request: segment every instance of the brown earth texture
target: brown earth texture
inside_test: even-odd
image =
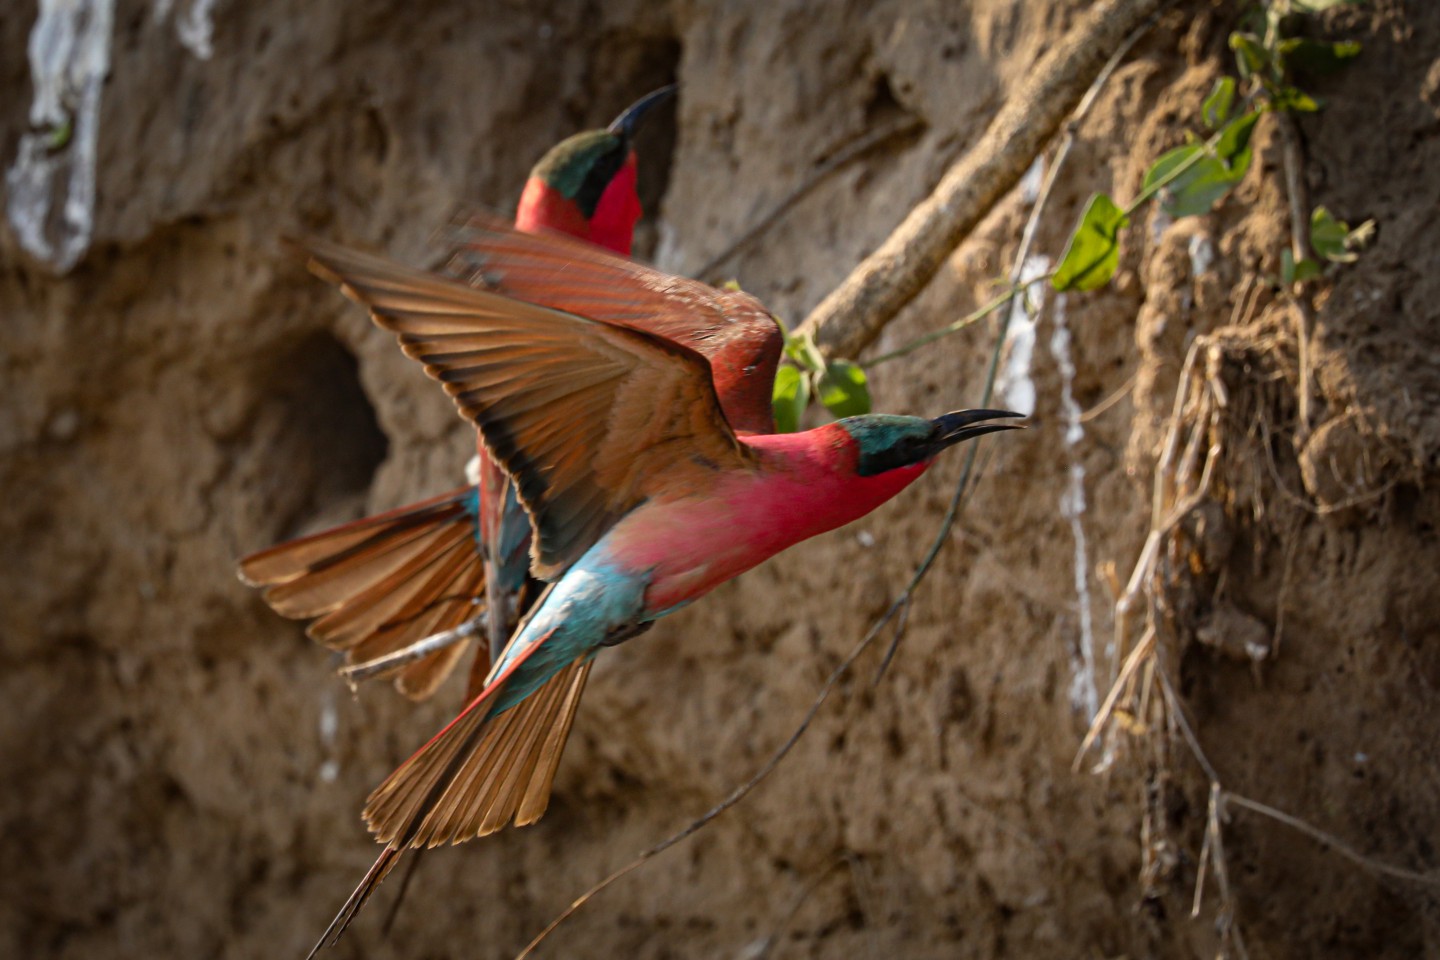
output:
[[[1089,6],[1080,0],[540,2],[118,2],[99,117],[94,238],[79,264],[62,275],[0,235],[0,957],[302,957],[377,853],[357,815],[367,792],[458,708],[457,680],[417,707],[380,682],[350,693],[328,654],[236,580],[235,558],[286,538],[455,487],[474,435],[435,386],[351,303],[308,275],[277,239],[307,232],[433,264],[432,234],[459,200],[511,212],[528,168],[548,146],[673,79],[682,92],[640,136],[645,219],[638,253],[675,272],[696,272],[846,146],[891,123],[910,126],[832,172],[720,268],[795,324],[901,221]],[[1291,232],[1281,121],[1261,118],[1248,175],[1213,213],[1172,221],[1144,205],[1124,234],[1119,273],[1103,291],[1044,297],[1034,325],[1013,326],[1002,399],[1033,391],[1031,429],[983,441],[980,480],[911,605],[894,663],[874,682],[888,634],[845,677],[794,750],[742,804],[596,897],[539,947],[537,957],[1440,957],[1440,81],[1440,6],[1426,0],[1376,0],[1303,18],[1301,33],[1364,46],[1346,71],[1304,82],[1324,108],[1298,117],[1299,180],[1313,203],[1377,232],[1355,263],[1333,266],[1290,304],[1274,283]],[[830,672],[909,579],[944,517],[964,457],[953,455],[875,515],[789,551],[600,658],[543,821],[424,857],[389,932],[393,877],[330,956],[510,958],[583,890],[744,783],[794,730]],[[1200,101],[1235,64],[1226,40],[1244,12],[1241,3],[1178,0],[1123,60],[1085,119],[1041,217],[1034,251],[1054,261],[1090,193],[1135,197],[1148,163],[1200,127]],[[1016,188],[866,354],[875,357],[976,308],[1009,270],[1035,195]],[[998,325],[991,319],[870,371],[876,409],[929,415],[976,404]],[[40,5],[20,0],[0,15],[0,156],[10,165],[31,125],[28,41]],[[1143,645],[1098,742],[1073,765],[1096,707],[1136,644]],[[1125,591],[1152,527],[1159,539],[1136,592]],[[179,27],[212,20],[210,58]]]

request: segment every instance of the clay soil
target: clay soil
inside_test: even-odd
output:
[[[644,255],[679,273],[699,269],[847,142],[910,116],[919,124],[830,176],[723,269],[795,323],[901,220],[1087,4],[1046,0],[838,2],[395,3],[216,3],[213,59],[193,57],[146,2],[119,2],[101,118],[96,242],[63,278],[0,238],[0,957],[301,957],[376,854],[356,814],[366,792],[457,709],[456,684],[416,707],[380,684],[350,695],[332,660],[236,580],[234,558],[280,539],[453,488],[470,450],[466,425],[391,340],[278,246],[282,232],[310,232],[432,263],[431,234],[458,200],[511,210],[528,167],[551,142],[606,121],[638,94],[678,78],[679,106],[644,134]],[[987,441],[984,476],[914,603],[894,665],[872,686],[880,650],[865,655],[788,759],[743,805],[598,897],[543,946],[541,957],[1212,957],[1231,914],[1253,958],[1440,956],[1440,897],[1433,886],[1376,873],[1283,824],[1233,806],[1224,833],[1229,899],[1209,880],[1198,918],[1190,918],[1209,782],[1174,729],[1119,733],[1109,770],[1072,769],[1092,697],[1108,687],[1114,598],[1151,527],[1151,483],[1184,358],[1196,336],[1211,337],[1206,372],[1229,397],[1212,437],[1223,449],[1205,497],[1167,552],[1160,661],[1223,788],[1291,813],[1379,863],[1440,877],[1440,139],[1440,8],[1426,0],[1380,0],[1313,19],[1306,31],[1365,45],[1354,67],[1309,86],[1326,108],[1299,121],[1307,191],[1344,220],[1378,222],[1372,248],[1317,283],[1303,364],[1293,315],[1269,285],[1289,236],[1280,142],[1273,117],[1260,121],[1252,172],[1215,214],[1174,222],[1138,213],[1112,288],[1047,302],[1034,336],[1032,429]],[[588,885],[714,804],[790,735],[827,674],[906,581],[938,528],[961,467],[954,456],[873,517],[792,550],[600,659],[543,822],[425,857],[388,936],[393,879],[332,956],[508,958]],[[1134,196],[1148,161],[1198,127],[1199,102],[1225,70],[1240,4],[1180,0],[1126,59],[1084,125],[1040,228],[1036,250],[1053,258],[1090,192]],[[1017,190],[873,348],[891,349],[974,308],[1009,268],[1029,201]],[[976,403],[995,328],[984,324],[873,371],[876,408],[931,415]],[[24,48],[37,5],[21,1],[0,18],[0,157],[13,158],[32,93]],[[1082,473],[1084,553],[1077,557],[1071,477]],[[1067,444],[1068,403],[1093,414]],[[1087,623],[1098,663],[1083,670]]]

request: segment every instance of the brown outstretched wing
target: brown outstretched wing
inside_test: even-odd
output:
[[[700,485],[716,470],[751,469],[754,457],[736,438],[720,409],[705,357],[661,336],[523,302],[406,267],[387,259],[316,240],[300,244],[311,256],[311,269],[368,308],[377,324],[396,333],[406,354],[424,363],[428,374],[442,383],[463,415],[477,426],[488,451],[514,479],[536,534],[531,567],[539,579],[556,578],[623,515],[653,494]]]
[[[386,661],[391,665],[377,675],[395,675],[397,687],[409,698],[423,700],[442,682],[469,645],[462,642],[414,656],[401,655],[424,637],[453,628],[478,613],[474,599],[484,591],[484,570],[476,544],[471,489],[465,488],[432,499],[281,544],[246,557],[240,563],[240,577],[251,586],[262,587],[264,600],[281,615],[295,619],[316,618],[306,631],[311,638],[331,648],[345,651],[351,667]],[[489,671],[487,651],[479,652],[476,670]]]
[[[729,423],[737,432],[773,433],[772,394],[774,377],[783,346],[783,336],[776,321],[755,298],[742,292],[720,290],[695,280],[669,275],[582,241],[554,233],[523,233],[495,217],[476,212],[457,213],[440,238],[455,249],[448,267],[457,276],[507,296],[664,337],[693,349],[710,360],[716,392]]]

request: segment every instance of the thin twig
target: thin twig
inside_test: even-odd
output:
[[[1292,262],[1298,264],[1311,257],[1308,189],[1303,176],[1303,154],[1298,127],[1293,116],[1285,110],[1274,111],[1279,131],[1291,228],[1291,248]],[[1297,448],[1308,438],[1311,427],[1311,379],[1309,357],[1309,338],[1314,322],[1303,294],[1296,295],[1302,284],[1292,284],[1284,293],[1293,311],[1299,368],[1297,389],[1298,399],[1298,426],[1293,440]]]
[[[920,131],[925,125],[922,118],[912,115],[907,115],[843,146],[812,171],[805,180],[787,194],[759,220],[723,250],[711,258],[693,274],[696,278],[709,283],[715,283],[720,279],[716,271],[762,234],[828,177],[861,156],[888,142]]]
[[[1189,723],[1179,699],[1166,675],[1161,671],[1158,675],[1167,710],[1174,719],[1194,758],[1204,772],[1210,782],[1219,783],[1218,774],[1201,747]]]
[[[1127,658],[1101,707],[1098,711],[1072,762],[1072,770],[1078,771],[1084,757],[1108,723],[1122,692],[1126,690],[1137,669],[1154,652],[1156,633],[1153,625],[1148,627]]]
[[[1440,886],[1440,877],[1390,865],[1360,853],[1333,835],[1319,829],[1300,819],[1268,805],[1226,790],[1224,794],[1224,801],[1270,818],[1308,836],[1312,839],[1332,848],[1338,853],[1359,866],[1372,872],[1428,886]]]
[[[1328,515],[1373,501],[1389,492],[1405,477],[1397,472],[1384,484],[1352,495],[1342,500],[1326,504],[1317,504],[1291,490],[1281,477],[1274,459],[1269,428],[1263,418],[1260,423],[1267,469],[1276,488],[1286,500],[1296,507],[1317,516]]]
[[[1213,831],[1210,826],[1213,821],[1213,814],[1216,800],[1215,791],[1212,789],[1207,807],[1207,819],[1202,841],[1202,845],[1198,860],[1197,873],[1192,902],[1191,919],[1198,918],[1202,908],[1206,875],[1212,850],[1212,845],[1217,836],[1217,831]]]
[[[1209,344],[1209,339],[1202,336],[1193,341],[1182,366],[1161,455],[1156,466],[1156,481],[1152,489],[1151,520],[1152,529],[1159,525],[1164,511],[1164,505],[1173,492],[1168,489],[1162,481],[1169,476],[1179,443],[1179,433],[1186,402],[1189,398],[1188,387],[1191,374],[1201,349]],[[1131,593],[1135,582],[1132,577],[1131,587],[1127,589],[1127,595]]]
[[[910,609],[910,604],[908,600],[898,615],[891,642],[882,658],[870,685],[872,689],[877,688],[892,661],[908,626],[908,617]]]
[[[1295,264],[1312,257],[1310,239],[1309,205],[1308,188],[1303,176],[1303,151],[1299,131],[1294,116],[1285,110],[1272,111],[1279,129],[1287,195],[1287,201],[1291,224],[1291,249]]]
[[[864,366],[868,369],[908,354],[936,340],[964,329],[986,318],[1028,290],[1030,286],[1050,281],[1054,275],[1053,271],[1030,279],[1013,283],[1000,295],[963,317],[939,329],[921,336],[899,348],[874,358],[864,359]]]
[[[770,956],[775,945],[803,906],[821,885],[828,878],[840,867],[851,863],[850,858],[842,856],[831,861],[823,870],[819,872],[798,892],[777,924],[765,937],[753,943],[742,955],[748,960],[765,960]]]
[[[1218,782],[1212,781],[1207,809],[1207,833],[1211,835],[1210,858],[1221,899],[1221,905],[1217,918],[1217,924],[1223,944],[1233,941],[1241,960],[1247,960],[1248,955],[1234,912],[1234,900],[1231,890],[1221,822],[1225,820],[1224,796]]]
[[[1285,298],[1293,312],[1297,348],[1298,381],[1297,388],[1298,409],[1297,414],[1298,425],[1293,438],[1293,444],[1297,450],[1301,448],[1310,435],[1311,425],[1311,393],[1310,332],[1314,326],[1311,308],[1305,298],[1286,291]]]
[[[1138,369],[1122,386],[1107,397],[1080,415],[1078,419],[1081,424],[1088,423],[1099,417],[1131,394],[1138,382],[1139,376]]]

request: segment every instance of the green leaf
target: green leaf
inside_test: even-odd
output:
[[[1236,185],[1242,180],[1250,165],[1252,154],[1249,144],[1259,113],[1251,111],[1226,123],[1216,138],[1212,153],[1197,157],[1206,147],[1198,144],[1176,148],[1162,155],[1147,172],[1141,189],[1148,193],[1163,184],[1169,189],[1161,202],[1167,213],[1176,218],[1207,213]]]
[[[1240,180],[1221,161],[1212,157],[1205,157],[1173,182],[1162,202],[1163,208],[1174,218],[1207,214]]]
[[[870,413],[871,403],[865,371],[857,364],[843,360],[830,361],[818,382],[818,395],[821,402],[834,417],[841,418]]]
[[[1264,73],[1269,63],[1269,52],[1265,49],[1259,36],[1248,32],[1232,32],[1229,37],[1229,45],[1235,54],[1238,68],[1242,78],[1247,78],[1252,75]]]
[[[1249,146],[1253,130],[1260,116],[1259,111],[1250,111],[1228,122],[1221,131],[1215,146],[1215,155],[1232,166],[1244,155],[1244,162],[1247,168],[1249,160]]]
[[[1331,43],[1301,38],[1291,38],[1282,41],[1278,47],[1279,58],[1284,68],[1316,76],[1333,74],[1341,69],[1360,54],[1362,47],[1360,43],[1351,41]]]
[[[1292,0],[1293,5],[1298,11],[1316,13],[1338,6],[1347,5],[1361,5],[1366,0]]]
[[[801,417],[809,401],[809,386],[808,377],[797,367],[789,365],[781,365],[777,370],[772,395],[772,407],[777,433],[791,433],[798,429]]]
[[[784,349],[785,355],[803,370],[819,374],[824,370],[825,361],[815,344],[812,335],[808,332],[787,335]]]
[[[48,130],[46,140],[46,148],[51,152],[57,152],[65,148],[71,141],[73,134],[73,123],[68,117]]]
[[[1172,149],[1161,155],[1146,172],[1142,184],[1142,194],[1148,195],[1161,185],[1168,185],[1175,171],[1186,164],[1203,152],[1204,144],[1194,143]]]
[[[1285,285],[1301,282],[1320,275],[1322,267],[1318,262],[1307,257],[1296,263],[1291,250],[1287,248],[1282,251],[1281,258],[1281,277]]]
[[[1358,258],[1357,249],[1364,246],[1374,236],[1375,226],[1374,220],[1368,220],[1352,230],[1346,222],[1338,220],[1323,205],[1315,208],[1311,220],[1311,244],[1317,254],[1333,262],[1353,262]]]
[[[1213,130],[1218,128],[1228,120],[1233,106],[1236,88],[1235,80],[1228,76],[1220,78],[1202,104],[1202,117],[1207,127]]]
[[[1097,289],[1109,281],[1118,266],[1118,232],[1128,224],[1128,218],[1109,196],[1097,193],[1090,201],[1068,243],[1052,281],[1056,291]]]
[[[1351,262],[1357,258],[1345,248],[1345,240],[1350,231],[1347,223],[1336,219],[1323,205],[1315,208],[1311,218],[1311,243],[1316,253],[1329,260],[1339,262]]]
[[[1315,98],[1295,87],[1286,85],[1273,92],[1272,101],[1274,109],[1295,113],[1317,113],[1321,105]]]

